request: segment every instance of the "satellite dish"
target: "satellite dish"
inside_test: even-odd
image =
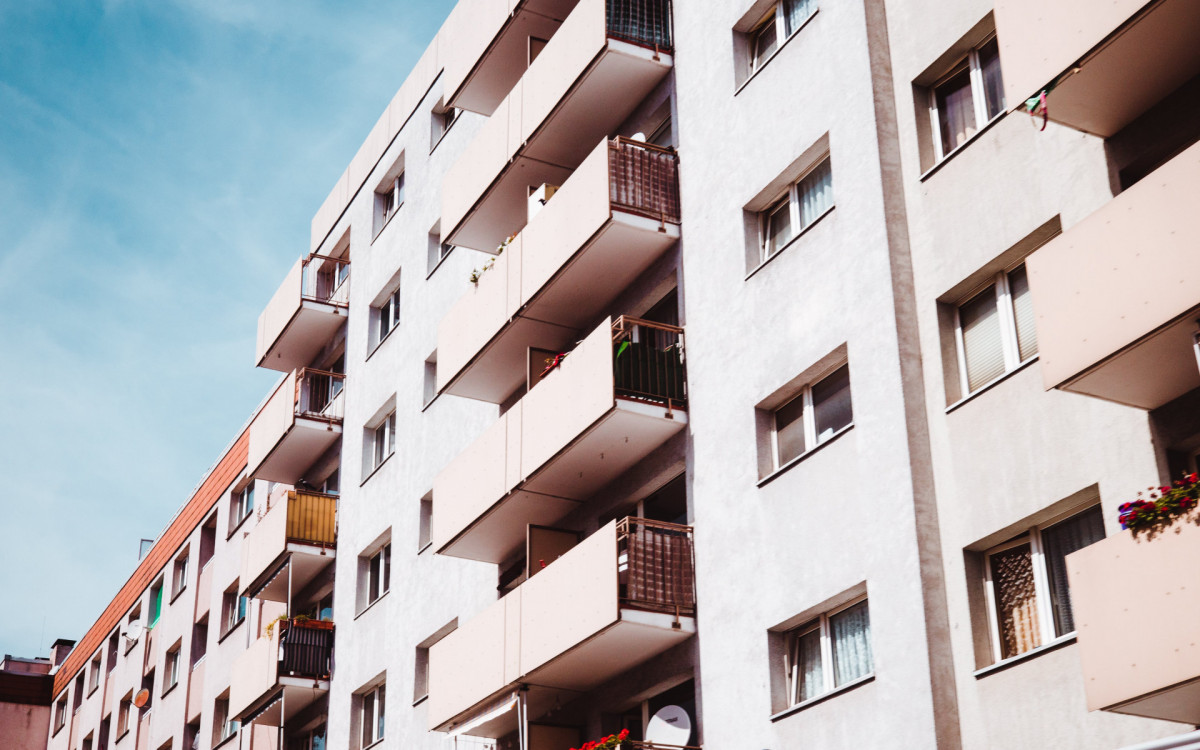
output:
[[[148,704],[150,697],[150,693],[148,689],[141,689],[135,696],[133,700],[133,705],[138,708],[143,708]]]
[[[682,707],[675,705],[668,705],[661,709],[651,718],[645,733],[645,742],[654,744],[684,746],[690,738],[692,727],[689,715]]]
[[[143,632],[144,628],[143,624],[139,621],[134,621],[127,626],[124,636],[129,643],[131,645],[135,644],[140,638]]]

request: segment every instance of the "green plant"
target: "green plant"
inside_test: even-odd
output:
[[[275,624],[281,621],[288,621],[289,617],[285,614],[281,614],[275,618],[266,626],[265,631],[268,637],[273,637],[274,629]],[[308,615],[300,614],[289,619],[293,622],[303,622],[313,620]]]
[[[1136,536],[1144,532],[1151,538],[1166,529],[1179,518],[1195,511],[1200,505],[1200,475],[1193,472],[1174,482],[1172,486],[1150,487],[1148,498],[1143,498],[1143,493],[1139,491],[1137,500],[1119,506],[1119,520],[1123,529],[1130,529]]]
[[[497,249],[495,256],[483,265],[482,269],[472,269],[469,279],[472,284],[477,284],[482,277],[483,273],[493,268],[497,257],[502,254],[504,250],[514,239],[516,235],[512,235],[501,242]]]

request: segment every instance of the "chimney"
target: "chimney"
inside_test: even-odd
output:
[[[50,660],[51,664],[54,669],[61,665],[73,648],[76,642],[73,640],[63,639],[59,638],[53,643],[50,650]]]

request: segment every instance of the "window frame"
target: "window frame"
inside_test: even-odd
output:
[[[119,701],[117,715],[118,719],[117,724],[117,740],[125,736],[131,729],[130,722],[132,711],[132,691]]]
[[[367,748],[380,742],[386,738],[386,682],[382,682],[361,693],[360,715],[361,725],[361,748]],[[371,714],[369,722],[367,717],[368,705],[368,698],[372,699],[370,703]],[[383,727],[380,732],[380,723],[382,719]],[[370,739],[368,739],[368,728],[370,732]]]
[[[249,608],[249,597],[241,596],[236,587],[232,590],[223,591],[222,604],[222,630],[220,638],[222,640],[236,629],[245,621]]]
[[[228,696],[223,698],[217,698],[214,704],[214,727],[216,734],[214,746],[221,744],[235,735],[240,731],[240,722],[231,718]]]
[[[185,550],[182,554],[175,559],[172,571],[172,591],[171,602],[187,588],[190,563],[190,548]]]
[[[1063,512],[1030,528],[1013,538],[983,551],[983,569],[985,604],[993,665],[1021,658],[1058,641],[1073,637],[1077,631],[1073,630],[1056,635],[1056,629],[1049,574],[1042,537],[1045,530],[1070,520],[1101,507],[1097,500],[1087,505]],[[1038,645],[1016,654],[1004,657],[996,598],[996,588],[992,573],[992,557],[996,555],[1024,545],[1029,545],[1033,574],[1038,620]]]
[[[401,287],[397,286],[380,305],[373,307],[375,340],[372,351],[380,345],[398,328],[400,321]],[[386,331],[384,327],[385,321],[387,324]]]
[[[1015,310],[1009,276],[1026,266],[1023,258],[1019,263],[998,272],[986,283],[971,290],[955,304],[953,313],[954,337],[961,400],[980,392],[1022,366],[1038,357],[1040,351],[1035,345],[1035,351],[1027,358],[1021,359]],[[999,319],[1001,346],[1004,365],[1004,372],[971,390],[961,315],[961,308],[987,293],[990,288],[994,293]]]
[[[372,553],[366,556],[366,576],[364,592],[364,610],[370,607],[390,591],[391,564],[391,542],[387,541]],[[374,562],[379,559],[378,573],[373,572]],[[372,588],[377,588],[376,595],[372,598]]]
[[[980,62],[979,50],[998,38],[996,32],[992,31],[968,50],[966,55],[958,59],[949,70],[928,87],[928,100],[930,127],[933,144],[935,165],[952,155],[965,146],[994,121],[1004,115],[1008,106],[1003,101],[996,114],[989,117],[987,111],[987,95],[984,87],[983,68]],[[964,68],[969,71],[969,84],[972,101],[972,110],[975,117],[974,133],[964,138],[963,142],[947,151],[942,141],[941,124],[941,116],[937,102],[938,89],[963,72]]]
[[[392,178],[387,189],[375,191],[379,205],[380,224],[376,236],[386,226],[404,204],[405,198],[405,170],[402,170]]]
[[[170,690],[178,684],[180,672],[181,646],[177,645],[166,652],[164,662],[163,689],[161,694],[166,695]]]
[[[747,80],[752,77],[768,63],[782,48],[788,40],[803,28],[819,9],[819,5],[813,2],[814,7],[797,25],[795,29],[789,29],[787,14],[785,7],[787,0],[779,0],[773,4],[771,10],[763,14],[746,34],[747,68]],[[759,40],[768,26],[774,26],[775,41],[772,49],[764,55],[759,53]],[[812,0],[793,0],[798,3],[812,2]]]
[[[759,267],[772,259],[790,245],[836,206],[836,199],[831,196],[830,204],[814,217],[805,225],[802,220],[802,202],[804,197],[800,186],[811,176],[824,166],[829,165],[830,180],[832,184],[832,167],[830,153],[827,151],[819,157],[795,180],[791,182],[783,193],[759,213],[759,238],[758,242],[759,256]],[[791,230],[789,236],[777,247],[771,248],[771,219],[786,202],[788,209],[788,213]]]
[[[818,439],[816,416],[813,399],[813,389],[845,368],[849,376],[849,360],[844,360],[827,370],[818,378],[804,385],[799,392],[770,411],[770,438],[773,466],[773,471],[777,472],[835,438],[854,425],[853,397],[851,392],[851,409],[850,422],[830,434],[823,440]],[[778,420],[778,413],[798,399],[803,399],[803,408],[802,413],[804,441],[804,450],[783,462],[780,451]]]
[[[371,428],[371,459],[369,475],[381,467],[395,453],[396,433],[396,410],[392,410],[389,414],[382,419],[377,425]]]
[[[834,647],[830,619],[868,600],[868,594],[864,593],[838,606],[823,612],[802,624],[783,633],[783,659],[785,688],[788,704],[784,710],[790,710],[824,698],[843,688],[874,677],[875,671],[875,651],[873,643],[873,629],[869,636],[872,640],[870,669],[865,674],[836,685]],[[792,675],[799,665],[791,663],[794,645],[803,637],[816,631],[820,632],[821,650],[822,691],[808,698],[797,699],[801,681]],[[867,610],[870,621],[870,606],[868,602]]]

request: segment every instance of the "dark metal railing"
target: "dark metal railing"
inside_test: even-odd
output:
[[[312,300],[342,307],[348,307],[350,265],[348,260],[313,254],[303,262],[301,297],[305,299]]]
[[[683,328],[624,316],[620,316],[613,325],[614,386],[617,397],[664,404],[671,408],[687,409],[686,370],[683,345]]]
[[[316,679],[327,679],[331,676],[333,665],[334,631],[332,623],[308,621],[307,622],[281,621],[280,648],[278,675],[308,677]]]
[[[340,422],[343,417],[345,399],[341,397],[344,385],[344,374],[306,368],[297,373],[296,388],[295,415],[307,418],[324,419],[333,422]]]
[[[288,492],[286,530],[286,538],[305,543],[332,547],[336,547],[336,515],[338,496],[301,490]]]
[[[671,0],[607,0],[607,31],[609,37],[654,49],[669,52],[673,49]]]
[[[609,142],[609,165],[610,203],[615,208],[642,215],[667,223],[680,223],[680,209],[678,166],[678,156],[673,150],[618,136]]]
[[[694,614],[696,606],[692,527],[632,517],[617,522],[618,554],[625,557],[620,583],[621,606],[670,613],[677,616]]]

